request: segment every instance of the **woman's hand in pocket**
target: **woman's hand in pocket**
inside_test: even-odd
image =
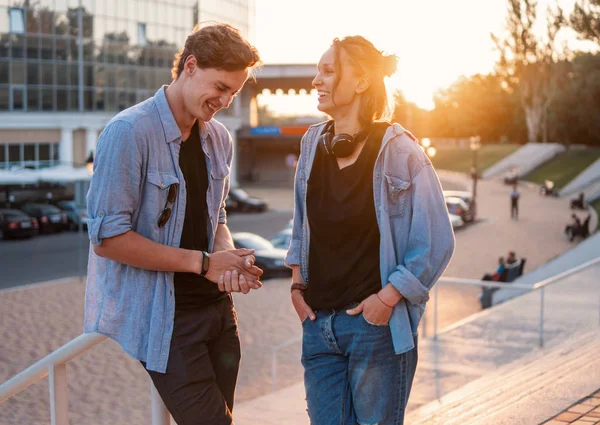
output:
[[[298,289],[294,289],[291,293],[291,297],[292,303],[301,322],[303,322],[307,317],[311,320],[315,320],[316,316],[312,309],[304,300],[303,291]]]
[[[367,322],[376,325],[383,325],[388,324],[393,310],[394,309],[384,304],[378,298],[376,293],[363,300],[357,307],[345,311],[350,315],[357,315],[362,313]]]

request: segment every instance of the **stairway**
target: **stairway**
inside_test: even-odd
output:
[[[560,412],[573,403],[598,389],[600,385],[600,331],[584,332],[548,349],[538,350],[452,392],[410,413],[404,422],[411,425],[466,425],[471,424],[508,425],[536,425]]]

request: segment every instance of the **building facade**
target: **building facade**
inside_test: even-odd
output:
[[[68,164],[76,167],[84,165],[89,154],[94,152],[98,136],[107,122],[118,112],[153,95],[160,86],[171,81],[170,73],[175,53],[183,44],[196,22],[211,20],[229,23],[238,28],[245,37],[252,37],[254,18],[254,0],[0,0],[0,169],[37,168]],[[233,109],[220,118],[234,134],[240,125]]]

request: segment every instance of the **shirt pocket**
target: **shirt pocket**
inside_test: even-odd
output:
[[[403,216],[405,213],[409,199],[410,189],[411,184],[410,181],[406,181],[394,176],[389,175],[385,175],[389,217],[399,216]]]
[[[176,174],[169,172],[148,171],[146,179],[149,184],[146,186],[146,194],[149,201],[147,205],[156,208],[156,220],[157,220],[167,202],[168,192],[169,187],[174,184],[179,184],[179,180]],[[173,205],[167,205],[167,207],[171,207],[173,210]],[[178,189],[177,197],[179,197],[180,193]]]

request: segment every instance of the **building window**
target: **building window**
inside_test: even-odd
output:
[[[20,8],[9,8],[10,26],[10,30],[9,30],[11,34],[25,34],[25,20],[24,9]]]
[[[38,169],[54,165],[58,160],[58,145],[54,143],[19,143],[8,144],[0,145],[0,168],[22,167]]]
[[[146,31],[146,24],[144,23],[139,23],[137,24],[138,36],[138,45],[141,46],[146,46],[147,44]]]

